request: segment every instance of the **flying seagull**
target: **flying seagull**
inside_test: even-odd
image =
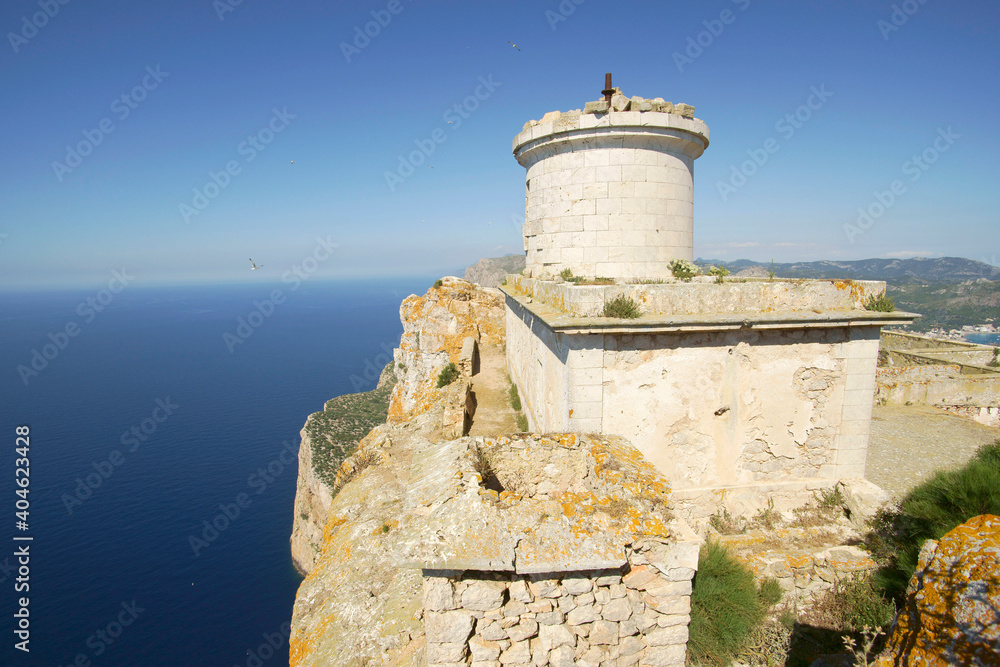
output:
[[[252,258],[250,258],[251,266],[251,270],[256,270],[260,268],[264,265],[257,265],[253,262]]]
[[[517,45],[512,42],[508,40],[508,43],[514,48],[519,51],[521,51],[521,50]]]

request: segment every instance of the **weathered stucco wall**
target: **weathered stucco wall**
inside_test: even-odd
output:
[[[782,484],[824,481],[864,476],[877,357],[878,326],[663,333],[646,335],[608,334],[573,335],[555,332],[515,299],[507,298],[507,361],[534,430],[608,433],[626,437],[669,479],[679,498],[722,487],[758,487],[773,492]]]
[[[939,407],[990,426],[1000,426],[1000,374],[963,374],[960,365],[922,365],[899,367],[879,367],[877,374],[876,399],[882,403],[903,405],[908,403]]]

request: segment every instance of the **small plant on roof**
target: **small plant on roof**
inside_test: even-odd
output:
[[[620,295],[606,302],[603,311],[603,317],[623,319],[634,319],[640,317],[641,313],[639,306],[632,298],[624,295]]]
[[[877,295],[873,294],[869,296],[864,305],[865,309],[870,311],[887,312],[891,312],[895,311],[895,307],[893,299],[886,296],[885,290],[883,292]]]
[[[716,277],[715,283],[719,284],[724,283],[725,276],[729,275],[731,273],[724,267],[724,263],[720,263],[722,264],[718,267],[713,266],[709,268],[709,274]]]
[[[674,276],[681,281],[688,282],[699,273],[698,267],[688,260],[678,258],[670,261],[669,266]]]

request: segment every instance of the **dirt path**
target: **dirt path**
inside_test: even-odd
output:
[[[509,404],[508,397],[509,383],[507,379],[504,349],[493,346],[482,346],[480,350],[480,372],[471,379],[477,402],[477,407],[469,435],[489,436],[518,432],[515,413]]]
[[[924,406],[876,406],[873,411],[866,477],[898,499],[914,486],[928,478],[938,469],[952,469],[960,467],[968,461],[979,446],[1000,440],[1000,429],[991,428],[935,408]]]

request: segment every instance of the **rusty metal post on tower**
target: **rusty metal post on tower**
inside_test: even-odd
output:
[[[612,97],[615,92],[612,83],[612,73],[606,73],[605,84],[605,88],[602,92],[605,98],[609,105],[610,105]]]

